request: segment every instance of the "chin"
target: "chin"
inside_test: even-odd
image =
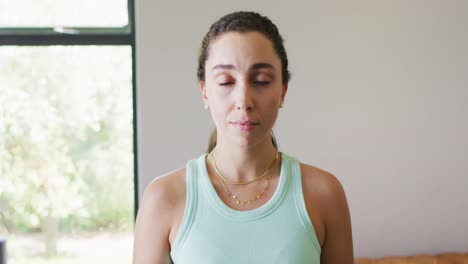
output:
[[[249,136],[247,137],[239,137],[235,139],[235,145],[236,145],[242,148],[246,148],[246,149],[254,147],[261,144],[262,142],[262,140],[261,139]]]

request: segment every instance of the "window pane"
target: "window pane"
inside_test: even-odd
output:
[[[47,47],[0,47],[0,233],[7,236],[8,263],[131,263],[134,202],[132,75],[131,46],[51,46]],[[53,257],[46,259],[47,253]]]
[[[0,27],[121,27],[128,24],[128,17],[127,0],[100,0],[96,1],[92,0],[0,0]]]

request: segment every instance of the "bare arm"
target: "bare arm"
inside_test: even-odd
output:
[[[133,255],[133,264],[162,264],[171,263],[169,252],[170,251],[169,236],[172,221],[171,212],[171,204],[169,184],[165,177],[161,177],[152,182],[145,191],[138,211],[135,229]]]
[[[321,264],[350,264],[354,263],[353,248],[352,233],[350,215],[349,209],[345,193],[341,184],[333,175],[328,174],[326,178],[326,187],[321,195],[323,199],[322,200],[321,212],[323,219],[325,230],[325,235],[322,247],[321,258]]]

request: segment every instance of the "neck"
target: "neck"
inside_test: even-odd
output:
[[[242,182],[253,180],[263,173],[271,164],[274,159],[277,152],[270,139],[254,147],[239,147],[228,146],[222,142],[218,141],[217,145],[212,151],[215,159],[216,165],[223,175],[223,176],[231,181]],[[277,164],[275,164],[270,173],[274,172]]]

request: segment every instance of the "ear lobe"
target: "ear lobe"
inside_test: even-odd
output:
[[[203,81],[199,81],[199,85],[202,96],[203,101],[206,105],[208,101],[207,93],[206,95],[206,89],[205,82]]]
[[[283,102],[285,99],[286,94],[288,90],[288,84],[286,83],[287,84],[283,84],[282,89],[282,94],[281,96]]]

